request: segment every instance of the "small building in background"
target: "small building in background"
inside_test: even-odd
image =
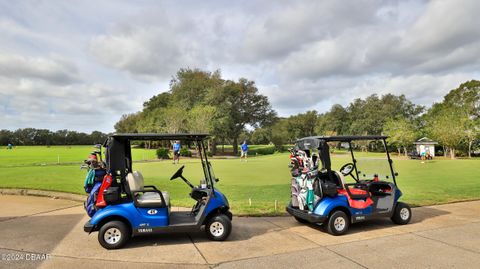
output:
[[[416,151],[421,157],[422,153],[424,153],[432,157],[435,157],[435,145],[439,144],[438,143],[438,142],[432,140],[426,137],[423,137],[413,143],[416,147]]]

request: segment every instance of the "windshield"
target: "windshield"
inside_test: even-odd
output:
[[[211,184],[209,183],[213,182],[214,184],[215,180],[215,176],[210,162],[205,160],[202,160],[202,166],[204,171],[206,183],[208,186],[209,188]],[[210,170],[210,174],[209,172]]]
[[[214,185],[216,183],[218,179],[216,177],[214,171],[210,162],[208,162],[208,166],[210,171],[211,181]]]
[[[353,176],[357,177],[358,172],[358,180],[372,180],[376,178],[381,181],[388,181],[393,182],[392,174],[383,141],[354,141],[352,144],[353,155],[356,161],[356,171],[351,172]],[[341,166],[347,163],[353,162],[348,142],[340,144],[341,150],[335,150],[332,155],[333,159],[332,166],[333,170],[340,170]],[[350,176],[345,180],[351,181]]]
[[[358,173],[359,179],[364,180],[370,180],[374,179],[375,175],[377,176],[379,180],[388,181],[392,179],[391,171],[389,165],[388,160],[385,155],[385,158],[373,157],[360,157],[356,158],[357,162],[356,164]]]

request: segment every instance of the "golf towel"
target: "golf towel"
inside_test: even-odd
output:
[[[84,188],[87,193],[89,193],[94,184],[95,175],[95,171],[94,169],[90,169],[87,174],[84,184]]]

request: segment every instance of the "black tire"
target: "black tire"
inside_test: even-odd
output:
[[[350,223],[350,220],[346,213],[340,210],[336,210],[338,211],[333,212],[329,218],[328,221],[327,226],[327,232],[333,235],[342,235],[344,234],[348,231]]]
[[[231,232],[232,226],[230,219],[226,215],[222,214],[218,214],[213,216],[209,218],[205,225],[205,231],[207,235],[208,238],[214,241],[223,241],[227,239]]]
[[[392,221],[397,224],[402,225],[408,224],[410,222],[412,215],[411,210],[408,204],[402,202],[398,202],[395,208],[394,214],[391,218]]]
[[[120,221],[111,221],[104,224],[100,229],[98,233],[98,240],[101,246],[107,249],[117,249],[122,248],[125,244],[131,237],[131,232],[128,226],[124,222]]]
[[[309,222],[301,218],[294,216],[294,217],[296,220],[297,221],[300,223],[304,224],[309,223]]]

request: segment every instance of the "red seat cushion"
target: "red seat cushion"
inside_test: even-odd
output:
[[[364,200],[360,199],[353,199],[349,196],[347,191],[344,189],[340,189],[336,191],[342,195],[346,196],[349,203],[350,207],[357,209],[364,209],[373,204],[373,202],[370,197],[368,197]],[[349,188],[350,192],[355,195],[367,194],[367,191],[359,189],[353,188]]]

